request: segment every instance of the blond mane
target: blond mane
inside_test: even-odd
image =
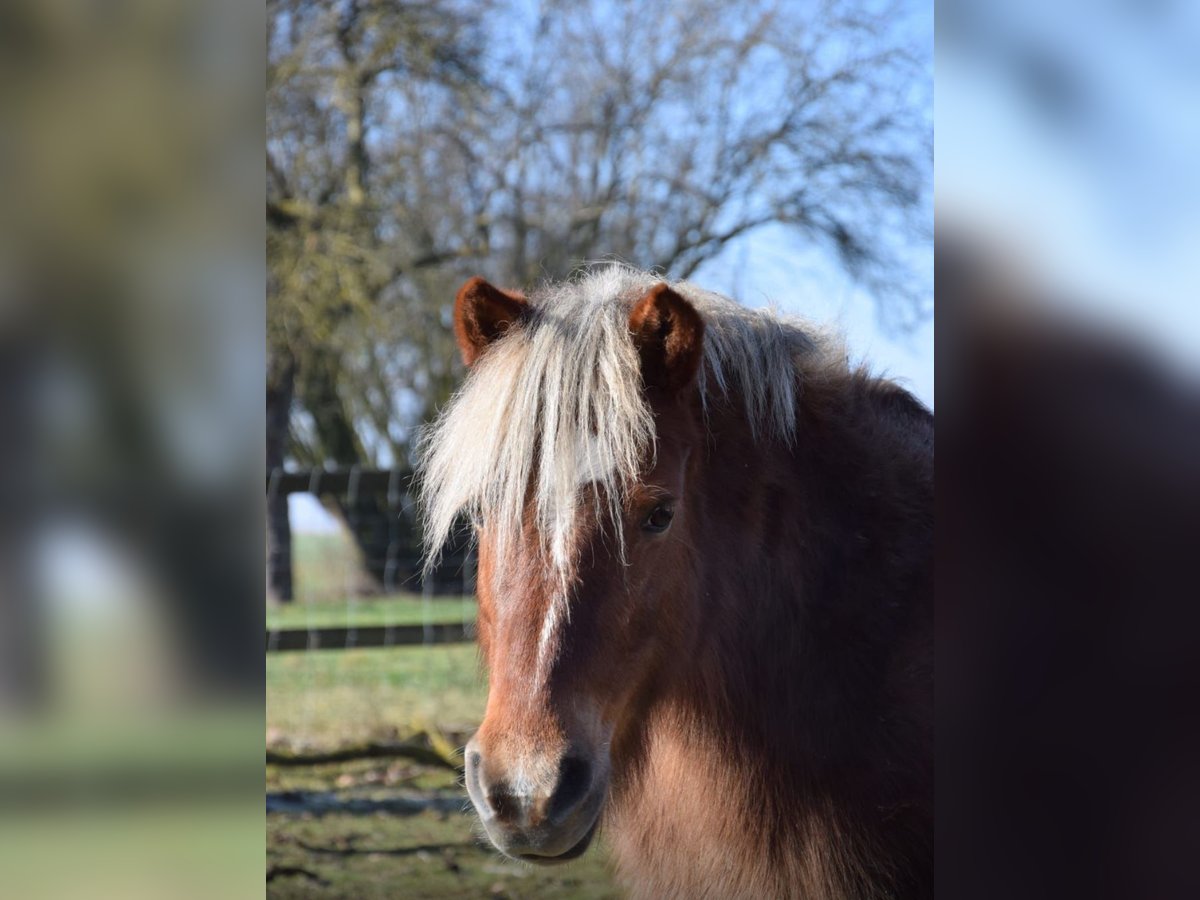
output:
[[[608,265],[582,271],[567,282],[548,285],[530,295],[531,316],[492,345],[470,372],[464,384],[422,436],[417,452],[427,567],[435,563],[460,513],[488,526],[501,554],[514,543],[524,527],[527,506],[532,503],[534,522],[550,562],[565,578],[579,493],[589,485],[598,513],[606,502],[621,547],[619,504],[624,491],[635,479],[655,445],[654,418],[643,394],[638,357],[627,328],[632,305],[663,278],[624,266]],[[749,429],[756,439],[796,440],[797,361],[819,350],[837,352],[829,340],[802,321],[744,307],[724,297],[681,281],[670,286],[695,307],[705,321],[704,354],[698,385],[706,416],[712,402],[738,397],[744,406]]]

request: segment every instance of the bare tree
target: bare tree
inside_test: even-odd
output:
[[[901,260],[905,243],[930,239],[928,195],[931,156],[929,107],[918,94],[929,87],[923,47],[899,39],[899,6],[870,11],[861,3],[826,0],[803,2],[631,2],[545,5],[541,16],[500,67],[506,89],[493,94],[488,131],[471,145],[493,191],[494,247],[504,275],[519,282],[564,273],[591,256],[611,254],[685,278],[730,242],[766,224],[794,227],[798,244],[821,244],[872,291],[887,319],[898,326],[920,319],[928,311],[928,278],[908,270]]]
[[[876,298],[882,319],[901,329],[931,312],[931,278],[910,263],[931,238],[931,148],[929,35],[910,39],[904,8],[850,0],[617,0],[504,5],[436,0],[420,2],[274,0],[269,6],[268,137],[268,244],[272,373],[295,382],[288,432],[268,435],[268,445],[302,462],[404,464],[415,429],[448,394],[460,376],[445,325],[455,286],[465,275],[480,272],[512,287],[565,276],[583,261],[614,257],[684,278],[728,246],[767,224],[790,227],[798,248],[823,247]],[[292,394],[275,383],[267,397]]]

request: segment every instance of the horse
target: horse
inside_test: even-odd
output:
[[[489,680],[485,716],[465,748],[465,786],[488,838],[503,855],[540,865],[581,857],[602,827],[618,880],[637,898],[929,898],[933,892],[933,414],[901,387],[850,364],[840,340],[802,321],[748,308],[695,286],[617,265],[592,269],[524,296],[473,277],[456,295],[452,328],[467,371],[465,382],[421,437],[417,460],[428,558],[432,562],[463,514],[472,522],[478,549],[478,642]]]

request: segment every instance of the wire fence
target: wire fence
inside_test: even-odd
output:
[[[419,528],[410,470],[353,467],[344,469],[269,470],[266,479],[268,533],[267,588],[274,601],[267,614],[266,651],[273,652],[452,643],[474,640],[474,603],[476,560],[467,525],[458,527],[437,566],[428,572],[423,571]],[[322,535],[293,531],[291,496],[308,493],[343,527]]]

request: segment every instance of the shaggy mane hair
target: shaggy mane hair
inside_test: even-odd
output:
[[[620,499],[656,446],[654,418],[643,394],[638,356],[627,327],[632,306],[663,278],[618,264],[583,270],[567,282],[547,285],[530,295],[527,319],[496,342],[471,370],[463,386],[423,434],[418,450],[427,567],[435,563],[460,512],[492,529],[501,555],[521,533],[527,503],[532,499],[536,526],[551,565],[565,575],[580,489],[589,484],[597,512],[608,512],[621,547]],[[735,394],[742,398],[753,437],[794,441],[799,359],[814,356],[845,360],[839,343],[806,322],[740,306],[735,301],[681,281],[670,286],[694,306],[705,322],[704,357],[697,382],[706,414],[711,403]]]

